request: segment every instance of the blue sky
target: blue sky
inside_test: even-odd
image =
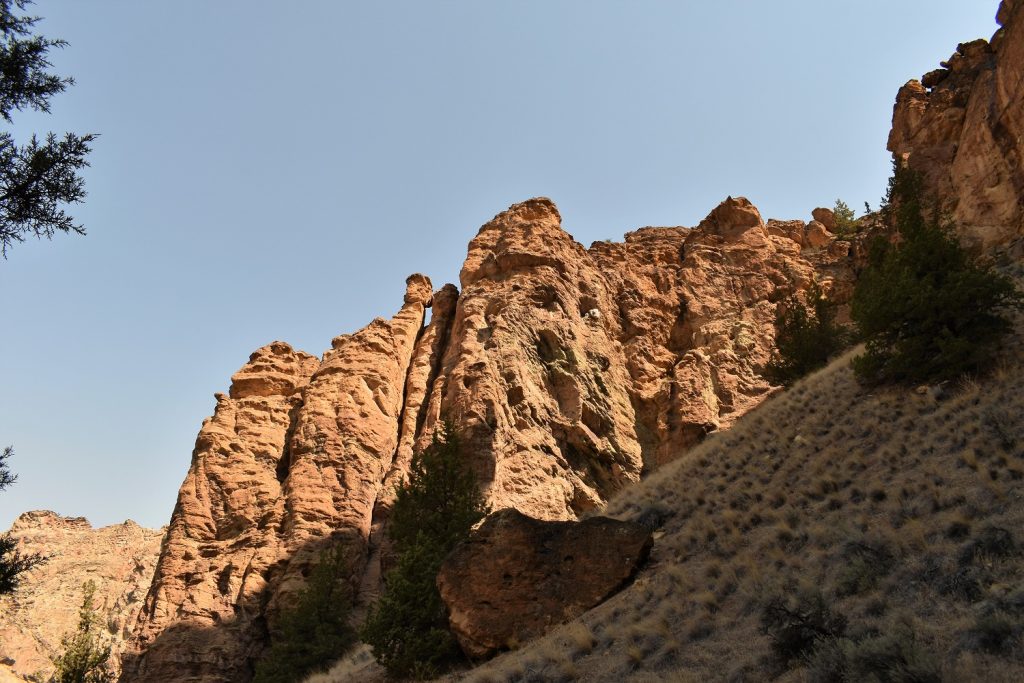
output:
[[[53,58],[57,72],[74,76],[78,84],[52,101],[52,115],[17,114],[14,134],[51,131],[100,132],[86,177],[89,197],[73,211],[90,233],[16,245],[0,268],[3,314],[0,338],[0,445],[14,444],[18,483],[0,495],[0,529],[25,509],[51,509],[104,525],[130,518],[150,527],[167,523],[202,420],[252,350],[276,338],[320,354],[335,336],[399,309],[406,275],[424,271],[437,286],[456,279],[468,242],[480,225],[512,203],[541,194],[556,200],[567,230],[585,244],[647,225],[694,225],[727,195],[747,195],[767,217],[808,219],[811,209],[841,197],[858,209],[882,196],[890,164],[885,145],[897,88],[950,56],[958,42],[992,35],[997,0],[879,0],[478,2],[138,2],[38,0],[39,31],[71,42]]]

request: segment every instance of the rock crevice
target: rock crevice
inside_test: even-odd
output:
[[[443,415],[461,432],[464,452],[493,508],[512,508],[539,520],[571,520],[604,504],[617,491],[737,418],[775,390],[759,373],[773,345],[775,301],[808,285],[823,251],[770,230],[749,200],[729,197],[695,228],[644,228],[628,234],[622,243],[599,242],[586,249],[562,228],[560,214],[552,201],[539,197],[513,206],[484,225],[469,244],[459,290],[450,284],[434,292],[426,276],[410,276],[401,309],[391,320],[377,319],[358,332],[337,336],[320,360],[277,341],[254,353],[201,429],[146,602],[138,619],[124,681],[232,680],[248,671],[274,630],[278,611],[297,592],[325,544],[345,544],[352,586],[362,607],[375,600],[390,554],[384,533],[395,487],[407,475],[414,452],[428,444]],[[843,256],[827,261],[835,273],[845,269]]]
[[[951,217],[964,242],[982,251],[1000,251],[1020,246],[1024,230],[1024,108],[1024,27],[1019,2],[1003,0],[996,17],[1001,26],[990,41],[976,40],[958,45],[955,53],[940,68],[902,86],[897,96],[888,148],[899,162],[920,173],[928,196],[937,200],[942,211]]]

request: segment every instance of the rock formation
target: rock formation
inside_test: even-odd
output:
[[[130,521],[95,529],[82,517],[63,517],[47,510],[20,514],[9,531],[26,552],[40,552],[50,557],[48,561],[31,571],[16,592],[0,599],[0,681],[23,681],[34,675],[44,681],[52,671],[51,656],[59,653],[61,638],[78,626],[78,608],[83,599],[82,585],[89,580],[96,582],[95,605],[105,616],[113,651],[112,663],[116,672],[130,627],[134,624],[153,575],[164,530],[145,529]]]
[[[1024,87],[1024,1],[1003,0],[996,17],[1001,27],[989,41],[977,40],[959,45],[955,53],[942,67],[904,85],[897,96],[888,147],[897,159],[922,175],[925,189],[954,220],[965,242],[987,250],[1019,245],[1024,232]]]
[[[277,341],[256,351],[234,377],[201,429],[142,609],[131,610],[148,574],[144,559],[130,565],[128,588],[99,590],[107,606],[123,605],[115,629],[132,620],[122,681],[246,681],[275,627],[275,620],[327,544],[345,544],[353,587],[363,605],[375,597],[389,555],[384,533],[395,487],[445,415],[461,433],[465,452],[492,508],[512,508],[542,521],[570,521],[602,505],[619,490],[735,420],[777,390],[760,375],[774,344],[776,304],[816,278],[834,301],[848,301],[871,234],[838,240],[833,212],[815,208],[810,221],[765,221],[749,200],[729,197],[695,227],[646,227],[627,234],[623,242],[596,242],[587,250],[564,231],[553,202],[539,197],[510,207],[482,227],[469,246],[460,281],[434,292],[426,276],[411,276],[398,314],[336,339],[320,359]],[[966,242],[1024,258],[1024,0],[1003,0],[993,40],[964,43],[943,67],[903,86],[897,98],[889,147],[898,161],[920,172],[927,190],[956,221]],[[8,652],[14,639],[38,638],[40,663],[67,621],[44,631],[45,617],[24,617],[29,603],[15,603],[19,621],[1,634]],[[32,597],[42,606],[55,594],[78,591],[80,581],[69,568],[67,585]],[[63,609],[78,602],[76,595],[62,594]],[[78,529],[68,520],[44,528]],[[29,660],[6,654],[19,667]]]
[[[215,415],[204,423],[168,529],[166,543],[136,631],[135,648],[139,656],[125,660],[125,679],[152,681],[245,681],[266,641],[268,616],[299,587],[326,541],[350,544],[354,582],[363,572],[373,507],[396,450],[404,404],[406,375],[432,294],[429,279],[417,274],[409,278],[404,306],[392,320],[377,319],[357,333],[336,337],[321,361],[278,341],[260,349],[235,376],[228,396],[219,395]]]
[[[300,586],[325,543],[345,543],[353,586],[363,603],[373,599],[388,555],[382,534],[397,483],[405,476],[414,450],[427,444],[442,415],[454,422],[489,503],[545,520],[572,520],[747,411],[776,389],[759,375],[773,345],[776,301],[808,285],[816,270],[833,283],[852,279],[846,249],[833,249],[834,237],[821,223],[766,223],[748,200],[728,198],[696,228],[644,228],[627,235],[624,243],[596,242],[588,251],[562,229],[559,211],[549,199],[537,198],[515,205],[483,226],[470,244],[461,276],[461,292],[450,284],[435,292],[425,276],[410,276],[402,309],[390,320],[377,319],[359,332],[337,337],[320,360],[278,341],[258,350],[234,377],[228,395],[218,395],[215,414],[204,423],[170,524],[153,583],[138,620],[124,681],[244,681],[275,627],[276,614]],[[423,326],[427,306],[433,307],[430,324]]]
[[[442,565],[437,578],[438,589],[449,611],[450,625],[463,650],[472,658],[486,657],[541,635],[550,627],[572,619],[611,596],[627,582],[646,559],[652,544],[652,532],[638,524],[594,516],[581,522],[561,522],[534,520],[513,509],[504,509],[488,517],[469,539],[455,548]]]

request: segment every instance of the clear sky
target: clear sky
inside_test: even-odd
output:
[[[104,525],[130,518],[151,527],[168,521],[202,420],[252,350],[276,338],[317,354],[332,338],[400,308],[406,275],[423,271],[439,286],[456,279],[468,242],[481,224],[511,204],[540,194],[556,200],[568,231],[586,245],[646,225],[694,225],[727,195],[747,195],[767,217],[808,219],[812,208],[843,198],[856,209],[879,203],[890,168],[885,143],[898,86],[948,59],[958,42],[992,35],[998,0],[749,0],[462,2],[321,2],[38,0],[39,32],[71,42],[52,61],[78,84],[52,101],[53,115],[17,114],[15,135],[49,131],[100,132],[86,176],[89,197],[73,211],[90,233],[16,245],[0,265],[0,446],[14,444],[18,483],[0,495],[0,529],[25,509],[51,509]]]

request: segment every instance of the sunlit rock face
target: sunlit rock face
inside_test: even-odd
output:
[[[513,508],[540,520],[571,520],[605,503],[616,492],[731,422],[776,390],[760,374],[773,346],[776,305],[790,293],[806,288],[817,272],[841,296],[851,278],[848,251],[832,249],[835,239],[821,221],[765,222],[749,200],[729,197],[696,227],[644,228],[628,234],[622,243],[599,242],[586,249],[563,229],[558,209],[549,199],[535,198],[508,208],[482,227],[469,245],[458,288],[448,284],[435,292],[426,276],[411,276],[398,314],[336,339],[320,359],[277,341],[258,350],[234,377],[198,436],[190,468],[180,492],[149,593],[136,623],[123,681],[246,681],[275,627],[277,614],[291,599],[326,543],[345,543],[352,586],[363,606],[375,598],[390,555],[384,534],[395,486],[407,475],[414,451],[427,445],[442,419],[450,419],[462,436],[463,451],[493,509]]]
[[[406,375],[432,293],[429,279],[419,274],[409,278],[403,307],[391,320],[377,319],[358,332],[337,337],[320,360],[278,341],[258,350],[233,378],[229,395],[219,395],[215,413],[200,430],[190,468],[178,497],[154,580],[135,631],[135,657],[126,658],[124,680],[171,681],[224,681],[248,679],[253,660],[260,654],[277,611],[299,587],[327,540],[348,544],[353,582],[363,573],[373,507],[396,450],[404,402]]]
[[[84,583],[90,580],[95,583],[94,605],[103,615],[112,650],[111,665],[115,673],[119,670],[120,656],[136,620],[152,578],[165,529],[145,529],[132,521],[94,529],[85,518],[65,517],[49,511],[33,511],[20,514],[9,531],[23,553],[39,552],[49,557],[48,561],[29,572],[15,592],[0,599],[0,681],[47,680],[53,671],[51,657],[60,653],[61,638],[77,628]]]
[[[1003,0],[996,17],[1001,26],[990,41],[977,40],[959,45],[951,58],[919,81],[913,79],[900,89],[894,109],[893,126],[887,146],[899,162],[922,174],[925,191],[954,221],[965,243],[986,251],[1011,251],[1018,257],[1022,256],[1020,244],[1024,231],[1024,93],[1024,13],[1020,0]]]

